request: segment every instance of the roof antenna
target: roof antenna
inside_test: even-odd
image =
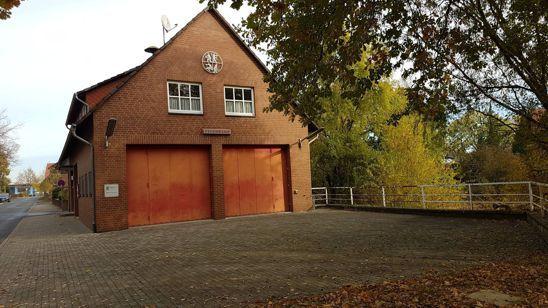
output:
[[[172,27],[170,22],[167,16],[166,15],[162,15],[161,19],[163,31],[163,43],[165,44],[166,42],[165,35],[172,30],[178,26],[178,24],[176,24]]]

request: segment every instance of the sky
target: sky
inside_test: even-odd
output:
[[[168,15],[172,25],[180,25],[168,34],[168,39],[205,7],[196,0],[53,0],[46,1],[26,0],[13,10],[11,19],[0,21],[0,109],[5,109],[11,122],[20,126],[14,135],[20,146],[16,162],[12,167],[10,178],[15,181],[18,173],[29,167],[39,174],[44,171],[47,162],[56,162],[62,149],[67,133],[64,123],[73,93],[142,63],[149,56],[143,49],[151,45],[162,46],[161,15]],[[218,9],[231,24],[238,24],[249,12],[248,7],[236,11],[225,5]],[[264,55],[258,55],[265,61]]]

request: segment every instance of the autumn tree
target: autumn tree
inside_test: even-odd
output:
[[[428,123],[424,123],[418,115],[414,114],[402,117],[395,125],[388,125],[384,127],[382,133],[381,150],[378,158],[380,167],[379,177],[384,184],[397,185],[436,184],[442,183],[447,184],[454,183],[454,173],[444,161],[444,154],[441,147],[440,149],[434,141],[437,133]]]
[[[15,155],[18,149],[18,145],[15,141],[13,137],[13,132],[17,129],[17,125],[13,125],[9,120],[7,114],[5,110],[0,110],[0,191],[6,191],[7,187],[9,183],[10,166],[14,163],[15,159]]]
[[[10,18],[11,16],[11,10],[16,7],[18,7],[23,0],[0,0],[0,20],[4,20]]]
[[[473,110],[469,110],[453,121],[447,126],[446,133],[446,140],[448,157],[458,162],[468,153],[474,152],[485,146],[490,146],[508,150],[511,146],[514,136],[514,130],[509,127],[514,125],[511,120],[503,118],[492,112],[484,113],[480,113]]]
[[[518,119],[518,125],[512,145],[513,152],[521,155],[530,172],[530,179],[539,182],[548,183],[548,133],[530,122],[523,118]],[[548,113],[544,109],[539,109],[532,115],[547,126],[548,124]],[[540,138],[541,142],[537,142]]]
[[[51,193],[55,186],[56,188],[58,183],[58,182],[61,177],[61,176],[60,172],[56,169],[52,167],[50,167],[48,177],[45,177],[40,183],[40,191],[48,194]]]
[[[40,181],[38,176],[36,174],[31,168],[28,168],[18,174],[17,179],[17,183],[20,184],[32,184],[37,183]]]
[[[363,94],[358,105],[340,94],[341,85],[337,83],[332,84],[331,88],[333,95],[320,100],[325,110],[316,123],[324,128],[325,132],[312,147],[313,184],[317,186],[353,186],[376,185],[411,185],[431,183],[453,183],[452,172],[444,165],[442,149],[437,141],[437,133],[416,114],[405,115],[395,121],[393,116],[400,113],[408,106],[404,90],[386,81],[382,81],[372,86],[371,90]],[[358,67],[357,73],[362,70]]]
[[[270,85],[272,109],[281,110],[291,115],[298,114],[306,120],[314,120],[325,111],[319,99],[330,95],[330,84],[338,80],[351,87],[344,88],[340,95],[358,105],[361,95],[379,80],[395,69],[401,70],[409,85],[410,110],[417,110],[426,118],[444,122],[447,114],[466,108],[484,112],[492,105],[498,111],[520,116],[545,130],[545,126],[533,118],[530,112],[539,107],[548,108],[547,79],[548,70],[546,57],[548,29],[547,2],[542,0],[520,0],[498,1],[460,0],[451,1],[427,0],[394,1],[390,0],[322,1],[290,0],[286,1],[262,0],[208,0],[209,5],[215,6],[227,2],[237,9],[245,3],[252,8],[252,13],[243,20],[239,31],[252,46],[266,51],[272,71],[266,78]],[[357,61],[364,46],[372,46],[377,52],[370,55],[371,62],[377,64],[369,70],[367,78],[357,78],[348,67]]]

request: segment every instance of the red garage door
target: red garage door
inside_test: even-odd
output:
[[[167,147],[132,147],[127,150],[128,215],[128,225],[133,226],[211,218],[209,167],[209,157],[207,148],[197,147],[183,147],[179,148]]]
[[[283,150],[279,147],[258,148],[246,147],[231,148],[223,148],[224,174],[225,216],[236,216],[265,213],[282,212],[288,210],[288,204],[285,197],[286,193],[285,155]]]

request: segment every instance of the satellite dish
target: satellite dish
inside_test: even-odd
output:
[[[162,15],[161,20],[163,27],[166,32],[171,30],[172,29],[171,24],[167,16],[166,15]]]
[[[161,19],[163,30],[163,40],[165,45],[165,34],[177,27],[178,24],[176,24],[172,27],[170,22],[167,16],[166,15],[162,15]]]

